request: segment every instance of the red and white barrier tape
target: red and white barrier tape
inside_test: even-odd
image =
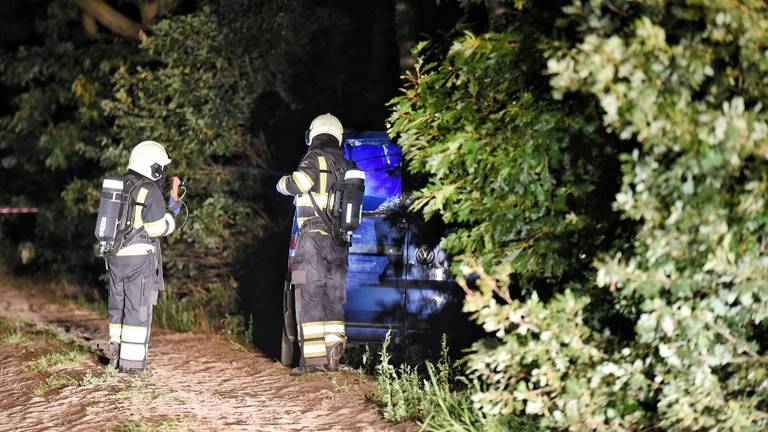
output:
[[[39,208],[28,207],[0,207],[0,214],[18,214],[37,213]]]

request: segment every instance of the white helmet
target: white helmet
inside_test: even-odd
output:
[[[335,137],[341,146],[343,135],[343,128],[339,119],[330,113],[326,113],[316,117],[311,123],[307,133],[308,133],[307,140],[307,145],[311,144],[313,138],[316,136],[324,133],[329,134]]]
[[[153,141],[144,141],[135,146],[131,152],[129,160],[128,169],[132,170],[144,176],[153,180],[157,180],[163,176],[163,168],[171,162],[171,161],[162,145]]]

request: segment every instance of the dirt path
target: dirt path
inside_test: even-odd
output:
[[[320,374],[292,377],[283,366],[259,353],[236,351],[228,340],[214,335],[182,334],[154,329],[149,354],[150,374],[135,376],[118,375],[102,383],[67,386],[47,392],[41,397],[33,395],[33,388],[45,381],[45,377],[31,373],[25,365],[45,352],[45,348],[33,343],[0,344],[0,431],[160,430],[229,431],[410,431],[418,429],[412,424],[392,425],[381,418],[376,407],[365,400],[364,394],[371,389],[371,383],[354,373]],[[47,323],[70,334],[95,349],[97,344],[104,344],[107,338],[106,318],[92,311],[47,301],[0,283],[0,315],[11,318]],[[81,377],[87,373],[102,376],[104,369],[95,359],[64,372]]]

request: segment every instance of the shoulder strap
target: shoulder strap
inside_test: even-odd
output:
[[[134,225],[136,218],[135,212],[136,207],[146,207],[145,200],[147,196],[137,196],[136,201],[132,197],[133,192],[138,186],[139,190],[139,195],[141,195],[141,191],[144,186],[152,181],[148,179],[132,177],[125,181],[129,185],[128,192],[124,195],[124,199],[121,205],[127,207],[121,212],[121,216],[125,219],[120,221],[122,243],[129,242],[133,240],[142,230],[136,229]],[[147,188],[147,194],[149,192]]]
[[[315,157],[317,161],[319,177],[317,184],[319,193],[328,193],[327,180],[328,174],[332,174],[334,177],[337,183],[343,180],[344,172],[338,173],[336,161],[333,155],[327,153],[320,150],[312,150],[307,153],[302,160],[302,162],[311,156]]]
[[[348,168],[345,163],[338,164],[339,161],[335,157],[331,157],[331,168],[336,178],[337,183],[344,181],[344,176]],[[345,161],[347,159],[341,158]]]
[[[334,175],[337,183],[343,180],[345,170],[339,171],[336,164],[335,158],[321,151],[315,150],[307,153],[302,161],[312,154],[316,155],[318,159],[319,171],[321,175],[330,173]],[[317,214],[321,221],[335,241],[340,244],[347,244],[346,240],[343,239],[341,231],[328,214],[320,208],[310,190],[306,192],[309,197],[316,214]],[[324,190],[323,180],[320,180],[321,186]]]
[[[302,160],[302,161],[311,155],[316,155],[318,158],[323,157],[328,163],[329,167],[324,168],[320,167],[319,170],[320,172],[331,173],[335,176],[337,180],[343,180],[343,174],[347,169],[343,166],[339,167],[337,159],[334,155],[323,152],[319,150],[314,150],[307,153]],[[339,173],[342,173],[340,178]]]
[[[340,182],[344,180],[344,175],[349,168],[348,160],[342,155],[340,158],[335,155],[331,154],[326,154],[316,150],[311,153],[317,153],[322,156],[327,160],[329,166],[324,172],[333,174],[337,182]]]

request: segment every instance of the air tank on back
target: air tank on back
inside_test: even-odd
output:
[[[95,231],[95,236],[102,246],[102,252],[109,249],[115,239],[121,207],[121,203],[123,191],[123,181],[121,177],[115,177],[109,176],[104,179],[101,191],[101,195]]]
[[[340,197],[341,220],[341,227],[343,231],[354,231],[360,226],[362,215],[363,200],[365,187],[365,173],[357,168],[346,171],[345,175],[342,193]]]

